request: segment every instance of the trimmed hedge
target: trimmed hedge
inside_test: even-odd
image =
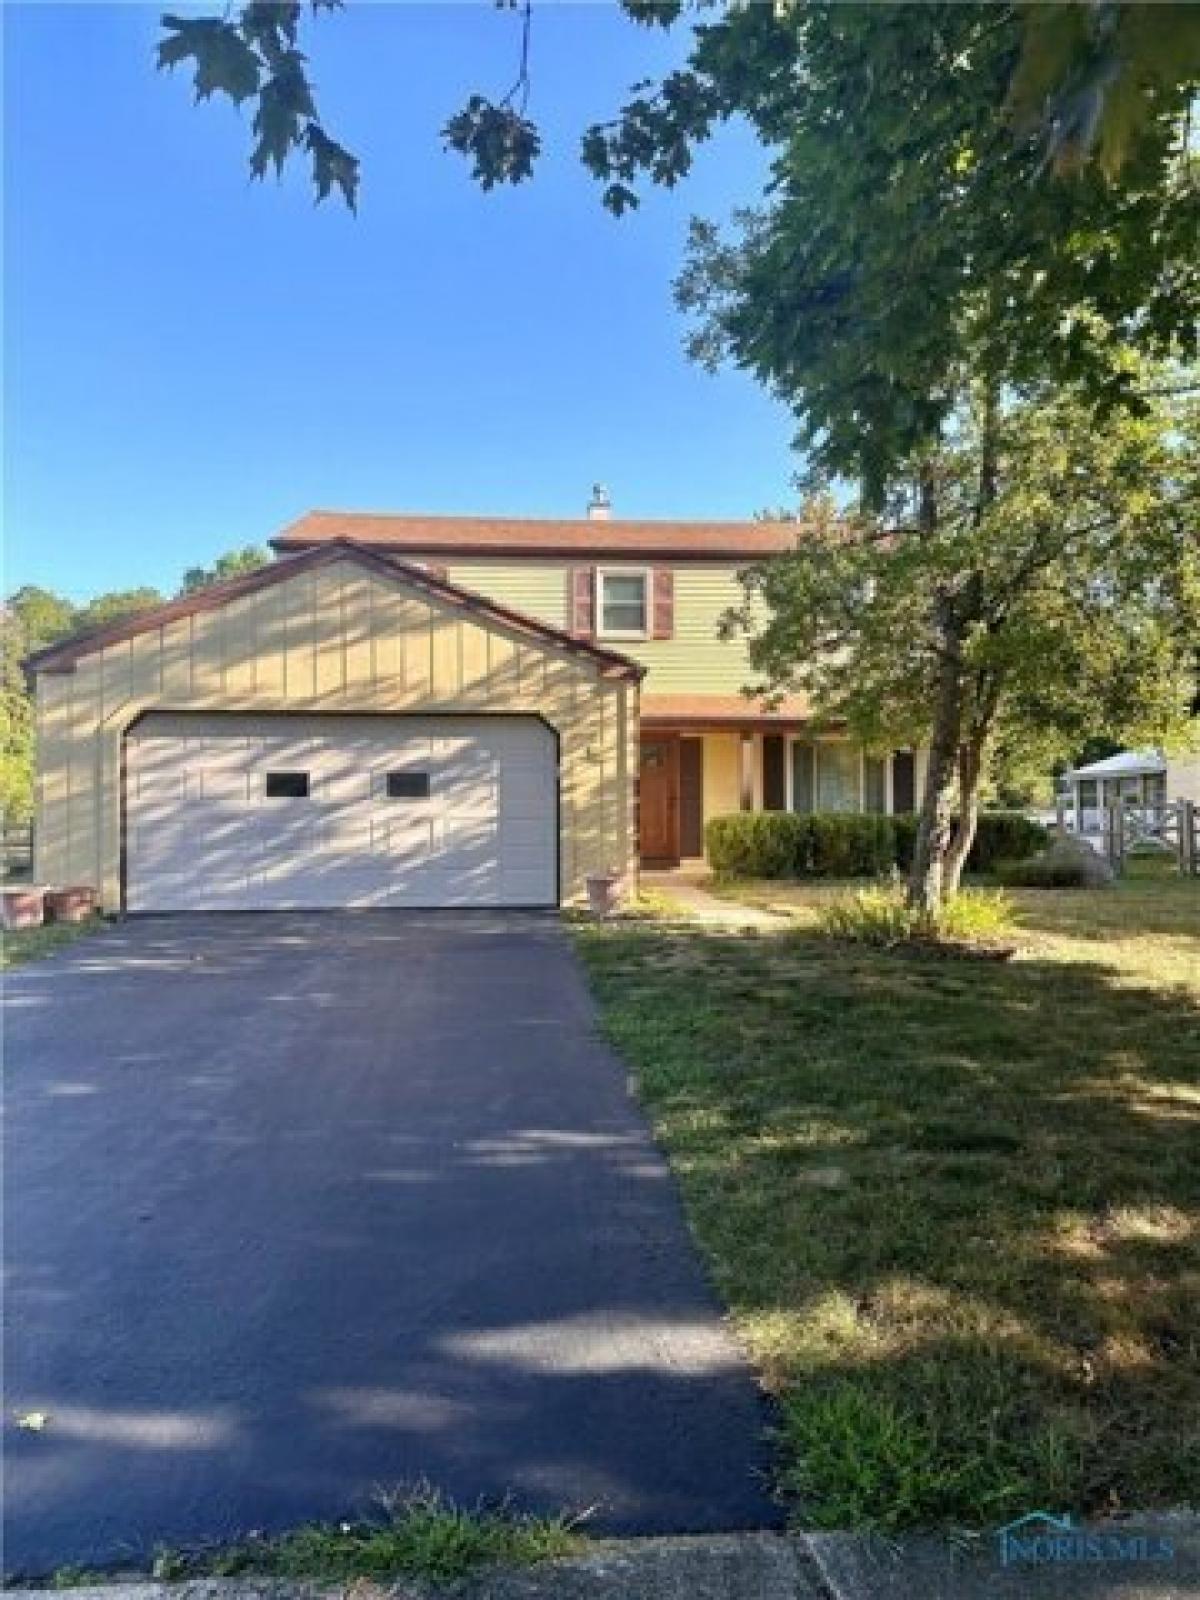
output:
[[[705,830],[708,861],[715,873],[738,877],[781,878],[877,876],[910,865],[917,831],[917,817],[908,814],[893,816],[856,813],[745,812],[711,818]],[[991,871],[998,861],[1024,860],[1047,843],[1047,831],[1018,812],[982,813],[967,868],[981,872]]]

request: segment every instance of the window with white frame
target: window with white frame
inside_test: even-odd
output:
[[[604,637],[644,638],[648,632],[648,574],[641,570],[600,568],[596,576],[596,609],[599,633]]]
[[[860,786],[861,754],[859,748],[848,741],[829,741],[817,745],[817,810],[823,812],[857,812],[860,808]]]
[[[802,813],[816,812],[859,812],[862,808],[863,755],[860,747],[848,741],[818,741],[793,740],[791,749],[789,805],[791,810]]]

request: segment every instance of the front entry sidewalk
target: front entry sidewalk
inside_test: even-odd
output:
[[[778,932],[788,927],[790,919],[785,915],[720,899],[706,888],[711,876],[707,867],[697,864],[667,871],[643,870],[641,874],[641,889],[670,902],[689,918],[705,925],[726,930],[756,930]]]

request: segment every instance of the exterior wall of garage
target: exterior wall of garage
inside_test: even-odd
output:
[[[631,874],[636,862],[637,687],[632,678],[608,675],[603,662],[461,605],[346,555],[239,594],[222,605],[181,616],[79,656],[68,666],[49,664],[37,672],[38,759],[35,873],[41,883],[92,883],[108,911],[121,908],[123,735],[132,722],[146,711],[248,711],[537,714],[547,720],[560,737],[560,877],[564,901],[581,898],[587,873],[611,869]]]

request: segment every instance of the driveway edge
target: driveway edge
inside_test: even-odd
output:
[[[954,1539],[917,1535],[894,1539],[843,1533],[749,1533],[725,1535],[597,1540],[581,1555],[518,1569],[489,1569],[445,1586],[410,1579],[385,1583],[363,1578],[335,1583],[261,1578],[197,1579],[174,1582],[123,1579],[70,1589],[72,1600],[328,1600],[331,1595],[359,1600],[917,1600],[1197,1600],[1200,1595],[1200,1516],[1179,1511],[1078,1526],[1080,1537],[1119,1538],[1126,1555],[1055,1558],[1004,1565],[995,1534]],[[3,1600],[46,1600],[49,1586],[7,1589]],[[1172,1554],[1161,1555],[1164,1540]]]

